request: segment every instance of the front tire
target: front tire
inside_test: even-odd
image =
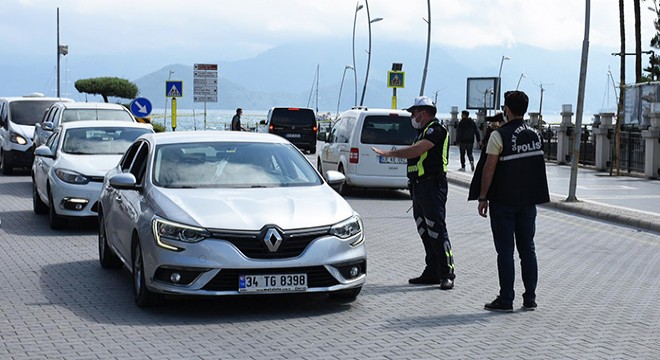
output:
[[[99,225],[98,241],[99,251],[99,257],[100,263],[103,268],[108,269],[119,268],[121,265],[121,261],[108,245],[107,238],[105,223],[104,218],[102,211],[99,211],[98,221]]]
[[[66,224],[66,219],[65,219],[57,214],[55,209],[56,205],[54,203],[51,191],[48,189],[49,206],[48,210],[49,220],[49,224],[52,229],[58,230],[64,228]]]
[[[149,307],[161,304],[163,301],[163,295],[155,293],[149,290],[146,285],[146,279],[143,258],[140,244],[138,239],[135,246],[133,258],[133,283],[135,303],[139,307]]]
[[[46,214],[48,211],[48,205],[42,201],[38,193],[36,184],[33,177],[33,189],[32,193],[33,199],[33,209],[34,213],[39,215]]]
[[[2,152],[2,154],[0,158],[0,167],[3,175],[11,175],[13,171],[12,165],[8,163],[8,158],[5,152]]]

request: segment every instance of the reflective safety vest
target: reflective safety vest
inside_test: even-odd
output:
[[[417,158],[408,159],[407,172],[408,178],[413,180],[427,176],[430,177],[446,176],[448,161],[448,148],[449,142],[447,129],[436,119],[433,119],[416,138],[415,143],[423,139],[432,131],[441,131],[445,134],[442,143],[437,144]]]

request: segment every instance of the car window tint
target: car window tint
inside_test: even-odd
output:
[[[167,187],[275,187],[320,185],[321,181],[316,172],[304,156],[292,144],[236,143],[216,142],[218,143],[174,144],[160,145],[156,150],[154,159],[153,174],[154,183],[158,186]]]
[[[53,135],[49,137],[48,141],[46,142],[46,146],[48,146],[53,154],[56,154],[59,142],[60,136],[60,131],[58,130],[56,131],[55,131]]]
[[[271,125],[276,126],[286,127],[288,128],[293,126],[298,127],[311,127],[316,126],[316,118],[313,111],[310,109],[288,108],[276,108],[272,110],[271,121]]]
[[[136,142],[127,150],[123,157],[120,161],[120,165],[122,170],[122,172],[127,172],[130,168],[131,165],[138,150],[141,145],[141,143],[140,142]]]
[[[365,117],[360,137],[361,143],[370,144],[411,145],[417,136],[417,131],[410,125],[410,116],[400,116],[396,115],[374,115]]]
[[[99,154],[123,154],[137,137],[150,131],[147,129],[135,128],[107,127],[97,127],[93,128],[73,128],[66,131],[64,136],[62,150],[67,153],[88,155]]]
[[[12,122],[22,125],[33,125],[39,122],[43,117],[45,110],[57,101],[55,100],[50,101],[46,100],[29,100],[25,101],[12,101],[9,106],[11,115],[10,115]]]
[[[142,180],[146,171],[146,167],[149,151],[148,145],[146,142],[142,142],[142,146],[139,147],[132,165],[131,166],[130,171],[135,177],[138,184],[142,183]]]
[[[63,114],[62,119],[63,122],[67,122],[91,120],[110,120],[127,121],[132,122],[133,120],[128,112],[120,109],[66,109]]]

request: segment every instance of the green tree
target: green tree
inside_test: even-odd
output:
[[[84,93],[97,95],[101,95],[106,103],[108,102],[108,97],[117,97],[127,99],[132,99],[136,97],[138,93],[138,89],[135,84],[125,79],[114,77],[101,77],[97,78],[81,79],[75,82],[75,87],[80,93]]]
[[[653,7],[647,8],[652,11],[656,14],[656,18],[654,21],[654,26],[656,30],[656,33],[651,40],[650,46],[655,49],[660,49],[660,9],[658,5],[658,0],[653,0]],[[649,73],[650,80],[656,80],[660,79],[660,57],[654,51],[649,58],[649,66],[643,70]]]

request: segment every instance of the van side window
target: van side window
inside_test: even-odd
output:
[[[5,127],[7,123],[7,107],[6,102],[1,102],[0,105],[0,126]]]

